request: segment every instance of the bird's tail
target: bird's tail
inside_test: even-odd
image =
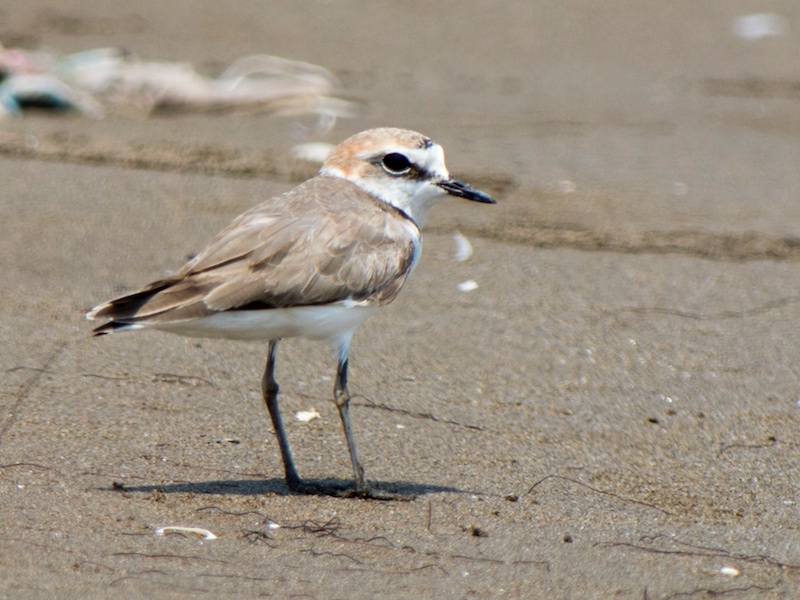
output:
[[[93,333],[98,336],[124,330],[139,329],[143,326],[137,323],[137,312],[154,296],[174,283],[172,280],[161,280],[152,283],[143,289],[131,294],[121,296],[99,305],[88,311],[85,316],[87,320],[110,319],[110,321],[94,329]]]

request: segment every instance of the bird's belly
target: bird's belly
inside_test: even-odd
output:
[[[377,305],[364,305],[342,302],[329,305],[309,306],[256,310],[226,311],[198,319],[158,324],[155,328],[177,334],[194,337],[220,338],[238,340],[270,340],[291,337],[303,337],[311,339],[333,339],[344,333],[351,332],[377,310]]]

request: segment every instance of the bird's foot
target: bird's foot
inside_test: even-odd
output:
[[[411,501],[415,499],[416,495],[406,495],[377,488],[372,487],[368,487],[363,490],[359,490],[352,488],[345,490],[346,494],[344,497],[362,498],[364,499],[386,501]]]
[[[394,501],[410,501],[414,499],[415,495],[405,495],[373,487],[367,487],[364,489],[360,489],[350,486],[331,484],[314,483],[299,480],[289,483],[289,487],[292,492],[299,494],[323,496],[328,496],[340,498],[359,498],[371,500]]]

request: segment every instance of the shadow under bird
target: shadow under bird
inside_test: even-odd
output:
[[[88,311],[86,318],[108,320],[93,331],[97,335],[140,329],[155,329],[187,336],[270,341],[261,388],[278,440],[288,486],[293,492],[388,499],[396,495],[368,486],[358,455],[349,412],[350,395],[347,383],[349,349],[353,333],[362,322],[397,296],[419,259],[422,241],[421,230],[433,205],[449,195],[482,203],[496,203],[491,196],[451,177],[445,165],[443,148],[419,132],[381,127],[356,134],[333,149],[317,175],[287,193],[269,199],[239,216],[176,274],[154,282],[133,293],[106,302]],[[273,375],[279,339],[297,337],[332,340],[339,354],[333,397],[341,418],[354,473],[354,487],[341,489],[301,480],[295,467],[278,404],[278,385]]]

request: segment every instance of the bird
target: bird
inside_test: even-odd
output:
[[[357,450],[350,414],[351,395],[348,388],[348,364],[352,336],[360,324],[396,298],[419,261],[422,245],[422,230],[431,208],[445,198],[454,197],[485,204],[497,203],[489,194],[451,176],[445,165],[443,148],[423,134],[405,129],[387,127],[365,130],[348,138],[332,149],[317,175],[284,194],[270,198],[238,216],[175,274],[159,279],[134,292],[104,302],[86,312],[86,319],[107,321],[93,330],[94,335],[152,329],[192,337],[268,341],[268,347],[261,387],[280,450],[287,487],[294,493],[382,499],[396,498],[397,494],[369,486]],[[279,387],[274,374],[279,341],[291,337],[331,341],[338,359],[333,396],[341,420],[353,470],[353,485],[333,486],[301,480],[295,465],[278,404]]]

